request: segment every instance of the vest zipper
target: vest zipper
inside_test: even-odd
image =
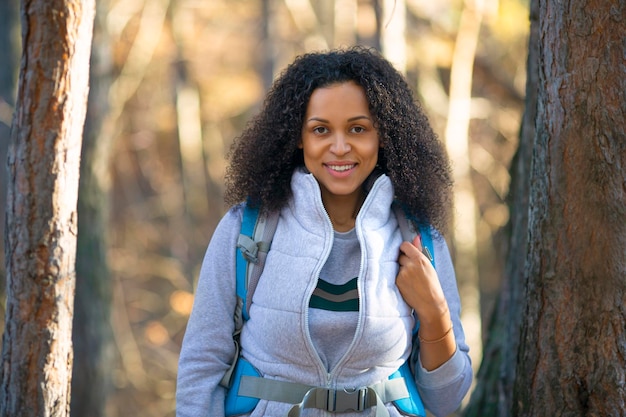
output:
[[[377,187],[378,181],[375,182],[365,199],[357,216],[355,223],[356,232],[361,254],[359,273],[357,281],[357,289],[359,296],[359,307],[357,325],[352,340],[350,344],[331,372],[332,375],[342,366],[353,350],[357,339],[357,336],[361,331],[363,324],[363,309],[364,293],[362,290],[365,286],[363,284],[365,269],[365,263],[367,258],[366,247],[362,234],[362,227],[359,226],[359,221],[362,210],[366,208],[366,204],[370,204],[367,197],[372,194],[372,191]]]
[[[379,187],[379,182],[375,181],[364,201],[355,222],[355,226],[361,252],[361,256],[358,280],[357,281],[357,290],[359,294],[359,308],[357,324],[351,343],[346,350],[335,366],[328,373],[312,341],[309,328],[309,310],[308,303],[305,309],[305,320],[307,340],[315,354],[319,366],[326,374],[326,388],[334,389],[333,384],[334,376],[337,370],[342,366],[353,349],[357,339],[357,336],[361,330],[363,317],[362,300],[363,302],[362,282],[364,279],[366,252],[366,248],[363,240],[362,231],[359,225],[359,219],[361,211],[370,204],[367,197],[371,195],[375,188]],[[320,262],[315,272],[316,284],[319,279],[320,272],[328,258],[333,245],[334,237],[334,231],[330,217],[323,204],[320,192],[317,196],[318,203],[321,207],[331,231],[332,241],[323,255],[323,262]],[[309,294],[309,301],[312,294]]]
[[[333,389],[333,381],[335,373],[344,363],[354,347],[358,335],[362,328],[363,312],[362,306],[363,294],[361,290],[363,287],[361,284],[364,279],[363,275],[365,269],[366,249],[363,241],[362,230],[358,227],[359,219],[361,212],[367,205],[371,204],[371,199],[367,198],[380,186],[377,178],[367,195],[360,209],[355,222],[355,226],[361,252],[361,259],[359,272],[359,276],[357,282],[357,289],[359,293],[359,311],[357,325],[351,342],[347,349],[334,367],[328,372],[315,347],[310,334],[309,323],[309,310],[308,301],[305,307],[305,332],[309,345],[317,359],[318,365],[324,372],[326,376],[326,388]],[[324,215],[330,228],[331,241],[323,255],[323,262],[320,261],[315,272],[316,286],[322,268],[327,260],[332,249],[334,238],[334,231],[330,217],[324,206],[321,196],[321,192],[318,192],[316,196],[317,202],[321,208]],[[315,287],[306,299],[309,301]]]
[[[327,221],[327,225],[330,227],[330,241],[327,245],[314,273],[315,283],[307,298],[307,303],[304,307],[305,323],[305,332],[308,344],[316,359],[319,367],[325,374],[325,388],[332,388],[333,371],[334,369],[328,372],[312,340],[310,332],[309,321],[309,302],[316,285],[320,278],[321,271],[328,258],[333,246],[334,238],[334,230],[332,226],[332,222],[323,204],[321,197],[321,193],[317,192],[317,201]]]

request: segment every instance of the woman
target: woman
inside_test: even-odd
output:
[[[266,379],[350,392],[385,380],[410,357],[419,393],[427,409],[439,417],[454,412],[469,389],[472,373],[460,317],[460,304],[453,268],[445,241],[437,231],[445,232],[450,209],[452,183],[448,158],[402,76],[382,56],[368,49],[353,48],[299,56],[274,83],[259,114],[253,119],[233,146],[226,181],[226,202],[233,205],[215,230],[203,263],[194,304],[181,351],[177,389],[177,416],[224,416],[225,389],[218,384],[236,355],[232,339],[235,302],[235,250],[245,201],[265,212],[280,212],[277,229],[241,335],[241,354]],[[436,271],[422,251],[420,237],[403,243],[392,205],[395,200],[408,211],[419,225],[432,224]],[[403,415],[391,401],[357,411],[339,410],[342,417]],[[261,399],[249,416],[286,416],[292,404]],[[303,416],[330,416],[335,409],[327,405],[302,410]],[[412,335],[416,315],[420,323],[418,335]]]

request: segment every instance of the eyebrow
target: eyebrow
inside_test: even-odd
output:
[[[358,115],[360,116],[355,116],[348,119],[349,120],[346,121],[351,122],[362,119],[371,120],[371,118],[365,115]],[[324,123],[329,123],[329,121],[325,119],[317,117],[312,117],[306,120],[306,122],[316,121]]]

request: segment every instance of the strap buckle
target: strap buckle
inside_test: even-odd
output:
[[[326,410],[332,412],[361,411],[366,410],[367,388],[363,388],[351,390],[343,388],[345,389],[339,390],[327,389],[327,403]]]
[[[244,258],[249,262],[254,263],[258,262],[257,254],[259,249],[258,244],[250,237],[240,233],[237,244],[237,247],[241,252]]]

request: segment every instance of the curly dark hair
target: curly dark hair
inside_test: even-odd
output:
[[[446,231],[452,205],[452,180],[450,164],[444,148],[433,131],[421,106],[414,98],[412,91],[405,79],[387,60],[374,50],[362,47],[348,48],[302,55],[289,65],[274,83],[266,97],[261,110],[248,124],[242,133],[234,142],[229,154],[230,164],[227,170],[225,199],[227,204],[236,204],[246,200],[264,210],[270,211],[282,208],[291,196],[290,180],[295,169],[304,165],[303,151],[297,147],[301,140],[303,122],[310,97],[315,89],[343,82],[353,81],[364,89],[381,143],[377,167],[390,177],[397,201],[412,214],[417,224],[431,224],[442,233]]]

